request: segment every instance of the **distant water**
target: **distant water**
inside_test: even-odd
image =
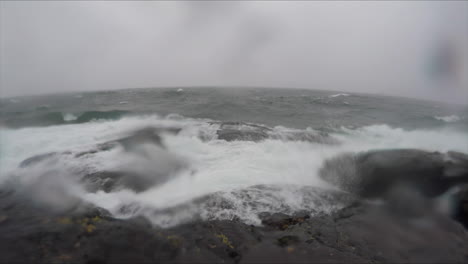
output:
[[[88,122],[96,119],[114,120],[127,116],[138,116],[152,114],[163,116],[170,114],[176,114],[192,118],[206,118],[222,121],[243,121],[275,126],[279,125],[293,128],[338,129],[344,126],[354,128],[378,124],[384,124],[394,127],[413,129],[420,128],[432,128],[446,126],[445,122],[452,122],[453,126],[466,129],[468,125],[467,109],[438,103],[390,97],[308,90],[282,89],[239,89],[191,88],[175,89],[134,89],[102,92],[54,95],[0,99],[0,108],[1,112],[0,123],[8,127],[22,127],[41,126]]]
[[[468,153],[468,108],[410,99],[324,91],[284,89],[262,89],[168,88],[164,89],[140,89],[27,97],[3,98],[0,102],[0,178],[2,182],[15,177],[24,185],[37,184],[37,189],[46,180],[41,178],[51,167],[18,168],[20,162],[35,155],[54,152],[63,154],[53,164],[54,170],[62,172],[59,179],[53,178],[54,183],[84,200],[107,209],[120,218],[142,213],[158,224],[169,225],[190,219],[195,216],[205,218],[238,218],[249,223],[258,223],[257,214],[264,211],[292,212],[305,209],[321,212],[333,210],[340,206],[339,201],[328,200],[306,188],[313,187],[334,189],[321,181],[317,174],[324,160],[340,153],[391,148],[415,148],[434,151],[454,150]],[[86,192],[71,174],[83,174],[105,170],[122,170],[127,167],[138,167],[150,174],[171,173],[168,181],[140,192],[125,189],[109,192]],[[144,158],[115,149],[72,158],[67,153],[85,150],[104,142],[121,137],[132,131],[149,126],[180,129],[179,134],[161,133],[163,149],[144,147]],[[226,122],[245,122],[235,129],[251,129],[257,126],[268,129],[268,138],[257,142],[249,140],[226,141],[218,138],[217,132]],[[167,168],[175,159],[187,165],[181,170],[173,171]],[[198,200],[208,196],[217,196],[216,202],[200,207]],[[328,140],[309,140],[323,134]],[[185,207],[175,213],[175,207]]]

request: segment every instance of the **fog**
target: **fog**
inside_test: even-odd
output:
[[[221,1],[217,2],[192,2],[146,1],[140,2],[40,1],[1,1],[0,6],[0,97],[57,92],[84,91],[147,87],[210,86],[234,87],[247,86],[299,88],[372,93],[433,99],[468,104],[468,1],[407,1],[380,1],[324,2],[320,1],[274,2]]]

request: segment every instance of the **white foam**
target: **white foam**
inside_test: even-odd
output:
[[[81,198],[116,213],[120,206],[131,203],[135,203],[147,208],[163,209],[183,204],[199,197],[214,193],[222,193],[233,202],[240,197],[232,195],[232,191],[251,187],[259,184],[282,186],[314,186],[324,188],[331,188],[319,178],[317,174],[324,160],[343,152],[391,148],[416,148],[434,151],[454,151],[468,152],[468,138],[465,133],[451,129],[409,131],[384,125],[375,125],[353,130],[344,128],[331,136],[342,144],[322,144],[314,142],[285,140],[281,138],[264,140],[260,142],[240,141],[227,142],[216,138],[217,124],[201,119],[190,119],[174,115],[164,118],[154,115],[149,116],[129,117],[113,121],[99,121],[79,124],[43,127],[39,128],[5,129],[0,130],[0,180],[5,179],[9,174],[18,170],[17,166],[21,161],[34,155],[50,152],[86,149],[100,143],[119,138],[127,132],[152,125],[162,127],[178,127],[183,128],[178,135],[162,134],[163,142],[170,154],[188,164],[187,169],[179,171],[172,176],[172,180],[140,193],[125,190],[109,193],[82,193]],[[67,166],[103,169],[115,167],[123,162],[115,155],[120,155],[117,149],[99,153],[90,157],[75,158],[71,157],[63,163]],[[301,209],[302,193],[293,191],[275,192],[279,199],[272,199],[271,203],[278,200],[294,209]],[[236,214],[247,222],[256,223],[258,210],[248,210],[241,207],[229,214]],[[273,131],[285,132],[297,131],[293,129],[278,127]],[[192,214],[186,211],[181,219],[186,219]],[[155,222],[172,222],[167,219],[159,220]],[[306,133],[314,133],[313,129],[307,129]],[[179,220],[172,219],[173,224]]]
[[[434,118],[440,121],[443,121],[448,123],[457,122],[461,120],[461,118],[459,116],[455,115],[449,115],[447,116],[434,116]]]
[[[329,96],[329,98],[340,97],[341,96],[346,97],[350,96],[350,94],[344,93],[337,93],[339,94],[334,94]]]
[[[407,130],[399,128],[393,128],[387,125],[373,125],[353,130],[343,128],[344,134],[335,134],[335,136],[344,143],[343,145],[351,151],[363,151],[373,149],[406,148],[415,148],[430,151],[440,151],[444,152],[450,150],[464,152],[468,152],[468,138],[466,132],[448,128],[443,128],[432,130]]]
[[[64,115],[63,113],[63,117],[64,121],[68,122],[71,121],[75,121],[77,118],[78,117],[73,114],[69,113],[65,113]]]

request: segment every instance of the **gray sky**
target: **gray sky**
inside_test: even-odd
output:
[[[0,6],[0,97],[60,91],[82,91],[145,87],[176,86],[258,86],[287,87],[365,92],[468,102],[468,2],[420,1],[382,1],[324,2],[318,1],[276,2],[200,2],[149,2],[33,1],[1,1]],[[434,52],[443,38],[456,46],[456,77],[430,79],[428,72]]]

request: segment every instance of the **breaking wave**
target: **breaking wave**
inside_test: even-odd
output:
[[[290,213],[302,210],[309,210],[319,213],[329,212],[344,206],[351,198],[320,179],[318,173],[324,161],[341,153],[392,148],[415,148],[433,151],[454,151],[468,152],[468,140],[465,132],[447,128],[431,130],[406,130],[382,124],[362,127],[354,129],[342,128],[324,134],[311,128],[300,129],[239,122],[221,122],[213,120],[187,118],[177,115],[162,117],[156,115],[136,116],[124,116],[125,112],[117,111],[104,112],[90,111],[78,115],[65,126],[32,127],[19,129],[1,129],[0,180],[6,182],[12,179],[20,182],[21,186],[35,186],[43,200],[51,206],[58,206],[55,201],[66,203],[73,200],[56,198],[70,195],[108,210],[115,216],[124,218],[144,214],[156,224],[163,226],[171,226],[194,218],[211,219],[239,219],[247,223],[259,224],[258,214],[266,211]],[[145,133],[132,138],[136,131],[146,131],[149,126],[157,136],[148,140]],[[29,161],[29,165],[19,166],[21,162],[41,154],[47,155]],[[87,122],[96,119],[107,119],[101,122]],[[60,112],[60,120],[65,117]]]

